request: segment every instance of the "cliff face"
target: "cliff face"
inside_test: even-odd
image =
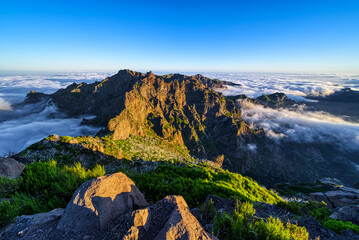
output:
[[[131,134],[142,136],[157,136],[180,145],[186,145],[192,154],[200,158],[218,159],[222,161],[221,155],[235,151],[238,147],[238,138],[251,135],[252,131],[242,119],[240,110],[236,108],[232,100],[226,100],[222,94],[215,91],[210,88],[225,88],[225,83],[215,79],[210,79],[201,75],[187,76],[178,74],[157,76],[151,72],[144,74],[127,70],[121,70],[117,74],[102,81],[91,84],[73,84],[64,89],[60,90],[49,96],[58,107],[70,115],[92,114],[97,117],[83,122],[107,127],[107,131],[112,131],[114,140],[127,139]],[[29,93],[26,101],[33,102],[35,96],[38,101],[38,94]]]

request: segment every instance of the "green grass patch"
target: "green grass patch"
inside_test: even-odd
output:
[[[0,227],[1,227],[7,224],[16,216],[26,214],[33,214],[41,212],[46,212],[55,208],[65,207],[71,198],[76,189],[84,182],[88,180],[105,174],[105,169],[101,166],[97,165],[91,169],[86,169],[82,167],[80,163],[75,163],[74,166],[59,166],[56,161],[52,160],[53,161],[38,162],[34,162],[27,165],[22,175],[22,177],[14,182],[1,181],[0,189],[6,189],[6,186],[16,185],[16,190],[11,192],[5,192],[6,197],[11,197],[11,201],[5,201],[0,203]]]
[[[341,221],[330,219],[331,220],[327,220],[323,225],[325,227],[332,230],[337,233],[340,234],[342,233],[342,231],[349,229],[356,233],[357,234],[359,234],[359,226],[348,221],[348,222]]]
[[[237,204],[235,211],[231,215],[225,212],[217,213],[214,220],[214,234],[223,240],[246,240],[259,239],[282,240],[308,240],[309,234],[305,228],[291,223],[283,224],[280,219],[271,217],[265,220],[254,217],[255,211],[252,203],[245,202]]]
[[[124,172],[134,181],[136,185],[145,196],[148,201],[156,202],[168,195],[182,195],[190,207],[197,207],[201,205],[209,194],[215,194],[221,197],[228,198],[232,197],[243,200],[264,202],[273,204],[283,200],[274,193],[260,186],[252,179],[220,169],[215,170],[207,166],[201,166],[193,164],[181,165],[175,165],[164,162],[159,164],[156,168],[148,171],[133,171],[133,169],[120,169]]]

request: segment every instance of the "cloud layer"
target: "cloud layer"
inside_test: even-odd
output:
[[[241,87],[231,87],[227,90],[223,91],[223,94],[228,95],[232,95],[245,94],[250,97],[257,97],[264,94],[269,94],[277,92],[282,92],[287,94],[287,95],[295,100],[305,100],[304,98],[307,94],[318,95],[327,95],[332,93],[345,87],[350,87],[359,90],[359,75],[341,74],[294,74],[280,73],[276,74],[272,73],[225,73],[206,73],[205,76],[216,78],[241,84]]]
[[[260,105],[254,104],[243,99],[240,103],[242,112],[242,116],[247,123],[252,127],[258,129],[263,129],[267,137],[278,140],[288,140],[303,143],[329,143],[344,150],[354,150],[358,151],[359,147],[359,124],[347,122],[341,118],[322,112],[312,112],[308,111],[302,106],[300,106],[295,110],[278,109],[278,110],[264,107]]]

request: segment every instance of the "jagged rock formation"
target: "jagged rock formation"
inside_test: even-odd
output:
[[[186,145],[193,154],[201,158],[210,158],[214,159],[222,154],[235,151],[238,147],[238,137],[253,134],[250,129],[241,118],[241,113],[235,106],[233,101],[225,99],[223,95],[209,88],[215,88],[224,87],[225,83],[218,80],[206,78],[201,75],[187,76],[178,74],[161,76],[156,76],[151,72],[144,74],[127,70],[121,70],[117,74],[102,81],[91,84],[73,84],[52,94],[47,96],[62,110],[71,115],[91,114],[96,116],[96,119],[84,120],[84,123],[107,126],[107,130],[111,131],[115,140],[128,138],[131,134],[143,136],[155,135],[181,145]],[[38,99],[38,93],[28,93],[26,101],[33,102]]]

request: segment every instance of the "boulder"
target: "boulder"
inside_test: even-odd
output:
[[[61,217],[64,212],[64,209],[59,208],[45,213],[40,213],[33,215],[23,215],[16,218],[15,223],[8,226],[3,229],[1,235],[5,239],[15,239],[22,238],[26,239],[29,235],[37,231],[42,231],[41,229],[44,225],[55,222]]]
[[[326,203],[328,208],[333,209],[332,203],[330,202],[324,193],[320,192],[316,192],[314,193],[310,193],[310,200],[318,202],[322,202]]]
[[[329,200],[332,204],[334,208],[342,207],[350,205],[359,204],[359,194],[355,194],[355,193],[338,190],[334,191],[329,191],[325,193],[325,195]]]
[[[18,178],[21,174],[24,169],[25,169],[25,165],[21,163],[20,163],[14,159],[10,158],[6,158],[0,157],[0,175],[1,177],[14,178]]]
[[[111,221],[125,214],[137,209],[149,206],[143,195],[137,188],[132,180],[122,173],[115,173],[113,174],[93,179],[82,184],[74,194],[71,200],[68,204],[62,217],[59,222],[57,228],[65,231],[70,230],[75,232],[86,231],[98,231]]]
[[[153,221],[151,221],[150,230],[152,233],[147,234],[145,239],[152,239],[161,240],[165,239],[169,240],[180,239],[186,240],[211,239],[217,239],[206,232],[202,227],[198,221],[191,213],[185,201],[182,196],[168,196],[162,200],[154,205],[150,208],[153,214]]]
[[[347,206],[336,209],[334,213],[330,215],[330,218],[343,221],[349,221],[353,223],[358,225],[359,223],[359,205],[349,205],[351,206]]]
[[[127,233],[123,239],[126,240],[130,240],[143,239],[145,235],[149,230],[151,219],[151,213],[149,208],[147,208],[143,209],[137,210],[132,213],[130,222],[131,226]]]

